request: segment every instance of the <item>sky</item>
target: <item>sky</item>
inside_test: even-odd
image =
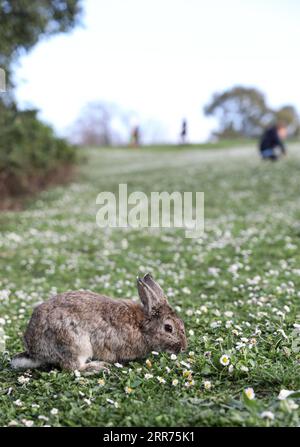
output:
[[[273,108],[292,103],[300,110],[300,60],[299,56],[300,38],[300,0],[89,0],[83,0],[84,12],[82,24],[69,33],[54,36],[37,44],[30,52],[21,58],[16,74],[18,85],[16,97],[22,107],[33,106],[39,108],[41,118],[52,125],[60,135],[67,133],[85,105],[92,101],[105,101],[117,104],[124,110],[131,111],[131,121],[142,125],[148,122],[160,130],[152,135],[165,141],[177,142],[182,119],[187,118],[189,141],[195,143],[205,141],[216,124],[214,120],[203,115],[203,108],[213,94],[237,84],[257,87],[265,93],[267,100]]]

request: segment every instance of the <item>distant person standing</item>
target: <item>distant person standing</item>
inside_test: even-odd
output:
[[[270,128],[265,131],[261,138],[260,143],[260,151],[262,159],[276,161],[279,157],[279,149],[282,155],[286,155],[286,149],[283,141],[287,136],[287,126],[283,123],[278,123],[277,125]]]
[[[181,140],[181,144],[185,144],[186,143],[187,131],[187,123],[186,119],[183,119],[182,123],[180,136]]]
[[[138,147],[140,144],[140,133],[139,126],[137,125],[133,127],[131,135],[131,143],[133,147]]]

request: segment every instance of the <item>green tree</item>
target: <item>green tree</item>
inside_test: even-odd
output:
[[[72,27],[76,25],[80,17],[81,9],[81,0],[41,0],[37,1],[27,0],[0,0],[0,64],[8,73],[12,64],[22,52],[30,50],[41,38],[57,33],[69,31]]]
[[[0,198],[7,194],[16,194],[22,191],[30,191],[33,183],[42,178],[46,179],[49,174],[53,175],[72,163],[75,158],[75,149],[63,140],[56,137],[52,129],[38,120],[36,110],[19,111],[13,97],[13,84],[11,75],[19,56],[30,49],[42,38],[61,32],[67,31],[77,24],[80,17],[81,7],[81,0],[42,0],[38,1],[26,0],[0,0],[0,66],[5,69],[9,93],[1,95],[0,102]]]
[[[270,108],[267,104],[263,93],[254,88],[248,88],[240,86],[236,86],[223,92],[215,94],[210,102],[205,106],[204,111],[207,116],[214,116],[218,121],[219,125],[218,129],[214,132],[215,136],[224,138],[243,137],[250,138],[259,136],[265,128],[278,121],[283,121],[289,126],[290,134],[295,135],[299,130],[299,118],[295,109],[292,105],[283,107],[277,111]]]
[[[223,92],[215,94],[209,104],[206,105],[204,111],[207,116],[215,116],[219,122],[219,128],[214,135],[225,137],[254,137],[260,134],[263,128],[271,122],[273,118],[273,112],[268,108],[263,94],[255,88],[248,88],[237,86]]]
[[[288,127],[289,133],[292,136],[299,136],[300,134],[300,120],[299,115],[297,111],[294,106],[290,105],[286,105],[275,112],[275,116],[277,121],[286,123]]]

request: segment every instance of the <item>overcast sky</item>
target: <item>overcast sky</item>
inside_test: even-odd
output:
[[[202,109],[213,93],[236,84],[257,87],[266,93],[269,102],[273,107],[291,103],[300,108],[300,62],[299,58],[300,38],[300,0],[102,0],[85,0],[83,26],[75,28],[70,34],[56,36],[40,43],[27,55],[22,58],[17,73],[18,82],[17,97],[21,104],[40,108],[42,118],[53,125],[58,132],[64,133],[80,113],[81,108],[89,101],[104,100],[119,104],[123,109],[135,111],[133,119],[161,121],[167,139],[177,141],[182,118],[187,117],[190,141],[197,142],[207,138],[214,123],[203,116]]]

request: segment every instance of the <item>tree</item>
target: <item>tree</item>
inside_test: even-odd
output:
[[[28,51],[38,42],[41,37],[68,31],[77,24],[81,11],[81,0],[41,0],[37,1],[27,0],[0,0],[0,65],[8,71],[13,63],[22,51]]]
[[[216,116],[219,121],[219,129],[215,134],[218,136],[237,136],[254,137],[260,134],[263,128],[271,122],[273,118],[273,114],[266,104],[264,96],[261,92],[253,88],[246,88],[238,86],[214,95],[210,103],[205,107],[204,111],[207,116]]]
[[[24,52],[29,50],[38,42],[40,38],[69,30],[78,22],[81,10],[81,0],[42,0],[38,1],[26,0],[0,0],[0,67],[5,69],[9,92],[0,96],[0,184],[1,198],[5,194],[14,194],[24,190],[32,190],[30,185],[44,183],[49,179],[50,172],[52,177],[62,169],[74,161],[76,150],[65,141],[56,137],[52,129],[38,120],[36,110],[20,111],[14,101],[12,91],[13,84],[11,74],[18,57]]]
[[[258,137],[264,129],[277,121],[283,121],[289,126],[290,134],[293,135],[299,131],[299,118],[295,109],[292,105],[283,107],[277,111],[270,108],[267,104],[263,93],[254,88],[248,88],[237,86],[220,93],[214,95],[210,103],[206,105],[204,111],[207,116],[215,116],[219,122],[219,129],[213,134],[218,137],[226,137],[230,138],[235,137]]]
[[[276,120],[279,122],[284,122],[286,125],[287,123],[289,135],[294,136],[299,136],[300,134],[300,120],[299,115],[296,110],[294,106],[290,105],[286,105],[278,110],[275,114]]]
[[[71,130],[70,139],[75,144],[86,146],[109,146],[121,144],[126,138],[121,137],[128,132],[129,124],[127,114],[120,110],[120,108],[114,104],[96,101],[86,105]]]

